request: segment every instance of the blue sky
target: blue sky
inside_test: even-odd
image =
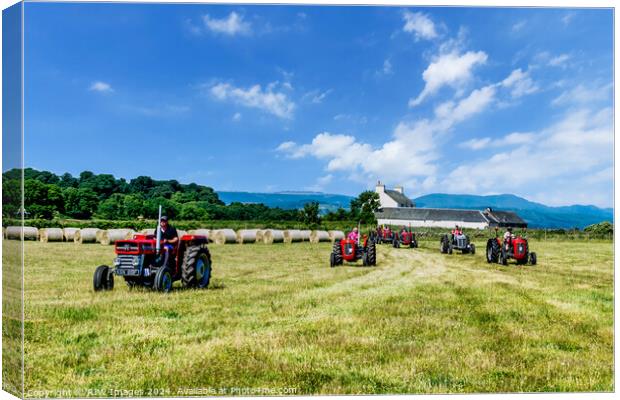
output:
[[[371,7],[234,6],[131,4],[25,4],[25,166],[76,174],[85,169],[130,178],[140,175],[205,184],[220,190],[256,191],[311,190],[354,195],[381,180],[389,185],[403,184],[410,197],[433,192],[482,194],[512,193],[551,205],[580,204],[613,205],[613,15],[610,9],[562,9]]]

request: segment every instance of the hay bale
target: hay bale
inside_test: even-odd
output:
[[[345,235],[343,231],[335,230],[329,230],[328,233],[329,237],[332,242],[344,239]]]
[[[155,231],[155,228],[146,228],[141,230],[140,229],[139,233],[145,235],[153,235]]]
[[[300,230],[301,236],[302,237],[302,241],[309,241],[310,239],[311,231],[309,230]]]
[[[234,230],[230,229],[219,229],[211,232],[213,237],[216,244],[228,244],[236,242],[236,234]]]
[[[327,242],[331,240],[329,233],[327,231],[317,230],[313,230],[310,236],[310,242],[312,243]]]
[[[6,228],[6,239],[11,240],[38,240],[39,234],[39,230],[35,227],[10,226]]]
[[[85,228],[77,231],[74,235],[74,243],[78,244],[91,243],[97,243],[100,241],[96,238],[100,235],[101,230],[97,228]]]
[[[42,242],[62,242],[64,238],[64,234],[62,228],[41,228],[39,231],[39,240]]]
[[[130,239],[133,238],[134,231],[130,229],[110,229],[103,232],[100,236],[101,238],[100,243],[103,245],[111,245],[120,240]]]
[[[187,231],[177,229],[177,234],[179,239],[185,235],[189,234],[188,233]]]
[[[264,231],[263,236],[263,243],[265,244],[282,243],[284,240],[283,230],[278,230],[268,229]]]
[[[208,229],[197,229],[193,230],[189,230],[188,233],[192,235],[205,236],[207,237],[208,241],[212,242],[211,235],[212,237],[212,231]]]
[[[301,242],[303,239],[300,230],[285,230],[283,231],[284,241],[286,243]]]
[[[74,240],[75,233],[79,231],[81,229],[77,228],[73,228],[69,227],[70,228],[63,228],[63,236],[65,241],[69,242],[73,242]]]
[[[255,243],[257,240],[257,234],[259,230],[257,229],[242,229],[237,231],[236,235],[236,239],[237,243],[241,244],[248,243]]]
[[[258,229],[256,235],[256,243],[263,243],[264,235],[265,230],[263,229]]]
[[[101,242],[103,233],[106,231],[104,230],[100,230],[96,231],[96,240],[99,244]]]

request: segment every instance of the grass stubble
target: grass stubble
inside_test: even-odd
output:
[[[63,396],[103,395],[110,390],[124,390],[126,395],[242,394],[238,388],[286,388],[277,394],[340,394],[613,391],[613,244],[609,242],[532,242],[530,247],[538,253],[539,266],[503,266],[487,264],[481,250],[475,255],[441,255],[435,242],[422,242],[418,250],[379,245],[377,268],[348,267],[328,268],[329,244],[226,245],[210,247],[214,262],[213,276],[209,290],[185,290],[177,283],[173,292],[167,295],[141,289],[129,290],[119,278],[112,292],[93,293],[92,276],[95,266],[110,263],[114,256],[112,246],[27,242],[25,274],[25,390],[32,398],[42,391],[49,397],[64,389]],[[214,392],[186,392],[198,388],[211,388]]]

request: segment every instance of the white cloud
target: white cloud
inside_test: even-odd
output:
[[[241,113],[237,112],[233,115],[232,120],[236,122],[241,120],[242,116]]]
[[[492,139],[488,137],[484,137],[486,138],[479,138],[471,139],[467,141],[461,143],[459,146],[465,148],[473,150],[478,150],[483,149],[489,146],[492,141]]]
[[[511,89],[511,94],[513,98],[517,98],[526,95],[531,94],[535,92],[539,89],[532,79],[529,75],[529,72],[523,72],[520,68],[512,71],[510,75],[500,83],[505,87]]]
[[[566,25],[570,24],[570,23],[574,18],[577,15],[573,12],[570,12],[563,16],[561,20]]]
[[[295,104],[289,99],[285,93],[274,91],[274,85],[269,85],[264,91],[259,84],[254,85],[246,89],[235,87],[228,83],[218,83],[209,87],[209,93],[216,99],[222,101],[228,101],[248,107],[257,108],[281,118],[290,119],[293,117],[293,113],[295,109]]]
[[[100,81],[94,81],[89,88],[90,91],[94,91],[104,93],[109,93],[114,92],[114,91],[110,84]]]
[[[567,61],[571,58],[570,55],[566,54],[561,54],[561,55],[554,57],[549,60],[548,65],[558,67],[565,67]]]
[[[554,106],[566,105],[573,104],[591,104],[591,103],[604,101],[610,98],[613,87],[613,83],[599,85],[587,86],[580,84],[563,92],[550,103]]]
[[[404,31],[415,35],[416,40],[423,39],[432,39],[437,37],[438,35],[435,29],[434,23],[425,15],[419,12],[413,13],[406,11],[404,11],[403,18],[406,24],[402,27]]]
[[[489,148],[494,148],[518,145],[521,144],[532,144],[535,138],[535,134],[528,132],[513,132],[501,138],[495,139],[488,137],[471,139],[460,144],[460,147],[467,148],[471,150],[479,150]]]
[[[207,14],[203,16],[204,26],[213,32],[233,36],[239,34],[246,35],[251,34],[251,24],[243,19],[243,17],[235,12],[231,12],[227,18],[219,19],[213,18]]]
[[[512,31],[516,33],[521,31],[525,26],[526,25],[526,21],[525,20],[521,20],[512,25]]]
[[[466,162],[456,168],[440,184],[454,192],[486,193],[521,192],[529,191],[545,202],[558,201],[555,195],[559,193],[564,204],[587,203],[588,195],[603,194],[597,199],[600,204],[610,201],[604,197],[611,196],[610,189],[614,180],[605,180],[613,162],[613,111],[609,107],[594,112],[586,108],[567,112],[561,120],[551,126],[536,133],[514,133],[504,138],[505,143],[512,144],[511,148],[492,154],[487,154],[484,158]]]
[[[323,102],[328,95],[333,91],[333,89],[329,89],[325,91],[321,92],[320,90],[316,89],[306,93],[302,96],[302,100],[308,100],[313,103],[315,104],[319,104]]]
[[[389,75],[393,73],[392,65],[389,59],[386,59],[383,64],[383,68],[382,71],[384,75]]]
[[[423,78],[425,82],[425,86],[422,92],[414,99],[409,99],[409,106],[414,107],[420,104],[426,97],[435,93],[442,87],[447,85],[456,88],[460,88],[471,79],[473,66],[484,64],[487,59],[487,54],[481,51],[475,52],[470,51],[460,55],[457,51],[453,50],[452,52],[440,55],[431,63],[423,73]]]

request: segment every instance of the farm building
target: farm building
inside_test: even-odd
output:
[[[402,187],[397,187],[393,190],[386,190],[384,185],[379,182],[376,187],[376,191],[379,195],[381,207],[375,214],[379,225],[391,225],[421,227],[436,227],[451,228],[457,225],[464,228],[484,229],[490,227],[512,227],[523,228],[527,227],[527,223],[514,212],[506,211],[498,211],[488,208],[484,211],[478,210],[454,209],[418,208],[404,193]]]

